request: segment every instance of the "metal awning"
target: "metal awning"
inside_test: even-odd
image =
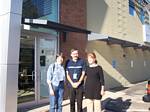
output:
[[[46,20],[36,19],[32,19],[22,18],[22,24],[26,25],[30,25],[30,26],[38,28],[39,27],[51,29],[53,29],[59,32],[73,32],[80,33],[89,34],[92,32],[85,29],[80,28],[67,25],[63,24],[50,21]]]
[[[88,41],[99,40],[99,41],[103,41],[107,42],[108,45],[117,44],[121,45],[123,47],[132,47],[136,49],[149,50],[150,50],[150,46],[148,46],[141,44],[143,45],[136,43],[132,42],[120,39],[108,36],[102,34],[96,33],[91,32],[91,34],[88,34]]]
[[[110,45],[113,44],[119,44],[123,47],[138,47],[139,45],[139,44],[124,40],[123,40],[116,38],[115,38],[108,36],[96,33],[91,32],[93,33],[89,34],[88,35],[88,41],[96,40],[105,41]]]
[[[112,44],[119,44],[123,47],[138,47],[139,45],[139,44],[132,42],[124,40],[119,39],[117,38],[109,37],[106,39],[101,39],[102,41],[106,41],[109,45]]]
[[[150,46],[142,45],[140,45],[137,47],[134,48],[136,49],[149,50],[150,52]]]

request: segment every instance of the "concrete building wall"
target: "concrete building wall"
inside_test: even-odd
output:
[[[60,3],[60,23],[61,23],[72,26],[80,28],[86,28],[86,0],[61,0]],[[69,57],[70,55],[70,50],[73,48],[78,48],[79,50],[80,56],[83,57],[85,56],[85,52],[84,52],[86,48],[87,39],[86,34],[76,33],[75,33],[69,32],[71,33],[67,33],[66,37],[66,41],[63,41],[63,36],[61,36],[60,41],[60,51],[61,51],[67,56],[65,57]]]
[[[126,48],[122,48],[121,46],[116,44],[112,45],[107,45],[107,43],[106,42],[98,41],[89,41],[87,45],[87,51],[90,52],[95,52],[97,57],[98,63],[98,64],[102,66],[104,71],[105,76],[106,88],[111,88],[119,86],[126,86],[132,83],[136,83],[136,82],[145,80],[149,78],[150,78],[150,72],[149,68],[150,64],[150,52],[147,50],[143,51],[142,49],[135,49],[131,47]]]
[[[143,43],[143,31],[142,24],[135,11],[135,16],[131,16],[129,13],[129,0],[92,0],[87,0],[87,29],[89,29],[94,32],[103,34],[108,35],[112,37],[119,38],[121,39],[139,43]]]
[[[149,68],[150,64],[150,51],[146,50],[144,51],[141,49],[135,49],[132,47],[122,48],[121,46],[117,44],[109,45],[105,42],[104,42],[96,40],[94,41],[89,41],[87,45],[87,51],[90,52],[95,52],[97,56],[98,60],[98,63],[103,67],[105,75],[106,83],[106,88],[111,88],[123,85],[124,86],[140,81],[146,80],[146,79],[150,78],[150,72]],[[87,29],[97,33],[106,35],[111,37],[118,38],[122,40],[125,40],[141,44],[144,44],[143,39],[143,29],[142,24],[136,13],[132,17],[129,13],[129,5],[128,0],[87,0]],[[115,68],[112,67],[115,66]]]

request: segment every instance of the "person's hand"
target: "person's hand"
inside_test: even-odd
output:
[[[101,90],[100,93],[102,96],[106,93],[105,92],[104,90]]]
[[[54,90],[52,89],[50,89],[50,95],[52,96],[56,95],[54,93]]]
[[[78,81],[79,82],[76,82],[78,86],[82,83]]]
[[[77,88],[80,84],[79,80],[78,82],[73,83],[72,86],[73,88]]]
[[[77,86],[77,83],[73,83],[72,86],[73,88],[77,88],[78,84]]]

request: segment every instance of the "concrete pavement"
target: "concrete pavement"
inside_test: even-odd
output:
[[[102,102],[103,108],[105,107],[110,99],[117,99],[122,100],[120,101],[124,103],[122,104],[128,104],[124,110],[122,111],[129,112],[150,112],[150,102],[148,103],[142,101],[142,97],[144,96],[145,92],[145,86],[147,82],[140,82],[142,83],[133,84],[127,87],[125,88],[127,89],[120,90],[116,90],[119,88],[116,88],[110,91],[106,91],[106,92],[102,100]],[[32,109],[26,112],[48,112],[49,108],[49,105],[45,105],[47,106],[43,106],[39,108],[33,109]],[[70,112],[70,105],[69,100],[64,100],[63,103],[63,112]],[[83,108],[84,112],[86,112],[86,99],[84,99],[83,102]],[[114,112],[109,110],[103,109],[103,110],[103,112]]]
[[[107,91],[106,96],[103,97],[103,101],[109,98],[109,97],[113,99],[121,98],[122,100],[122,102],[125,102],[130,105],[127,106],[129,107],[124,110],[126,112],[150,112],[150,102],[148,103],[144,102],[142,99],[142,98],[146,93],[146,89],[145,87],[147,86],[145,86],[147,82],[143,82],[141,83],[133,84],[128,87],[125,89],[120,91],[112,92]]]

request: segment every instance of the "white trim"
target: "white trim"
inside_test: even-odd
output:
[[[109,37],[98,33],[91,32],[93,33],[89,34],[88,35],[88,41],[96,40],[107,39]]]
[[[71,67],[67,67],[70,68],[82,68],[82,66],[69,66]]]
[[[25,23],[29,23],[40,24],[47,24],[48,21],[47,20],[37,19],[25,19],[27,18],[24,19]]]
[[[22,29],[27,30],[31,30],[31,26],[29,25],[27,25],[23,24],[22,27]]]

